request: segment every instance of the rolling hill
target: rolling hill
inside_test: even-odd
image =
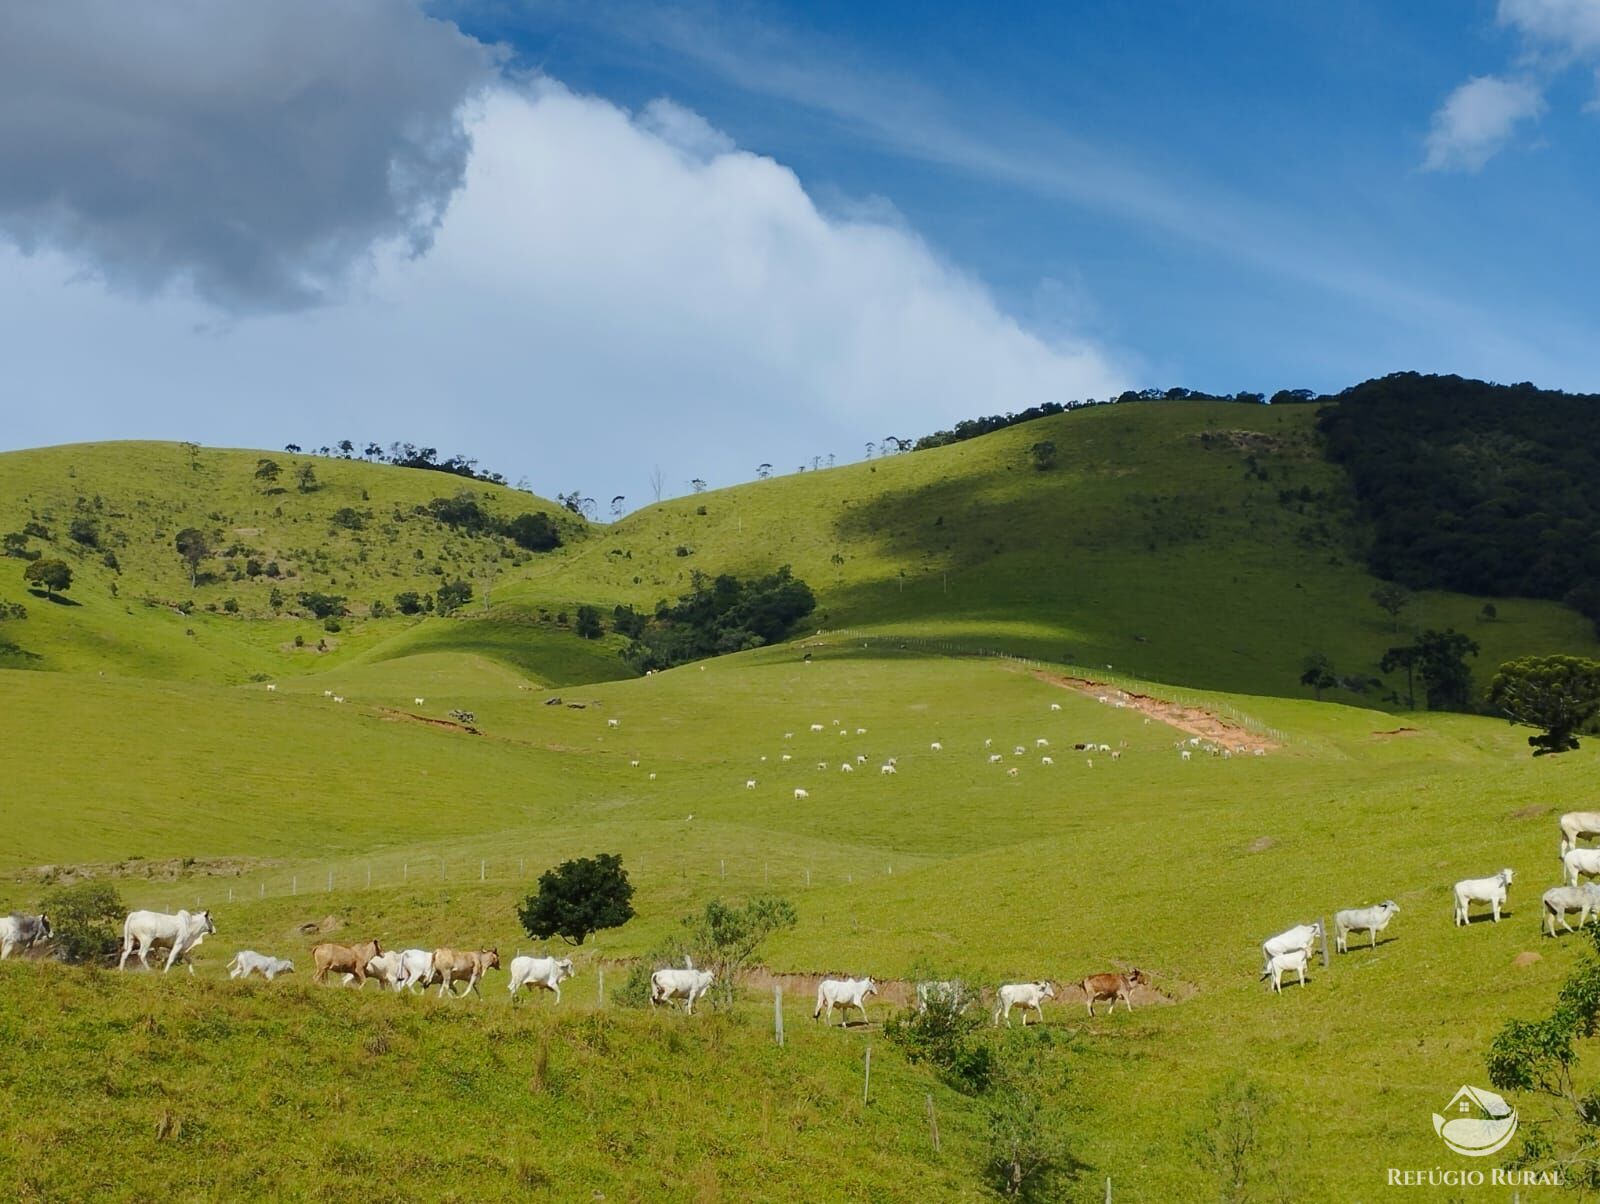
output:
[[[452,650],[501,661],[543,685],[626,677],[618,636],[585,642],[570,631],[576,605],[652,607],[688,589],[693,572],[759,574],[786,562],[818,592],[817,627],[919,635],[1187,685],[1256,693],[1298,694],[1303,658],[1320,651],[1343,676],[1369,677],[1398,633],[1367,596],[1378,583],[1363,568],[1366,537],[1340,472],[1320,455],[1313,406],[1254,407],[1221,402],[1154,402],[1065,412],[959,444],[673,499],[600,527],[525,493],[441,474],[347,461],[147,444],[85,445],[0,456],[0,528],[38,523],[52,534],[28,547],[66,556],[80,576],[67,605],[34,604],[28,620],[0,628],[11,665],[232,682]],[[1514,654],[1600,650],[1587,621],[1553,602],[1496,598],[1496,620],[1482,621],[1483,597],[1428,590],[1405,616],[1407,626],[1466,630],[1481,644],[1480,674]],[[565,543],[551,552],[526,552],[505,536],[450,527],[425,511],[431,501],[467,493],[495,514],[544,513],[560,524]],[[425,594],[456,578],[473,586],[473,600],[449,618],[397,616],[392,599],[405,590]],[[172,538],[186,524],[209,527],[218,551],[201,566],[211,579],[194,588]],[[267,495],[253,474],[261,457],[314,468],[318,488],[303,495],[293,483]],[[345,596],[352,614],[330,635],[296,603],[306,590]],[[101,550],[75,544],[65,529],[81,515],[95,522],[119,569],[106,568]],[[1054,468],[1037,471],[1028,448],[1045,439],[1058,449]],[[361,529],[341,527],[334,516],[354,511]],[[283,575],[247,574],[251,560]],[[275,588],[283,599],[279,617],[268,603]]]

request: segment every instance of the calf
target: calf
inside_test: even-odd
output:
[[[250,949],[238,952],[228,966],[230,979],[243,979],[258,971],[270,982],[279,974],[294,973],[293,961],[262,955]]]
[[[1268,973],[1271,978],[1271,990],[1281,994],[1281,978],[1286,971],[1293,970],[1298,973],[1299,983],[1303,988],[1305,984],[1305,972],[1308,964],[1309,950],[1305,948],[1300,948],[1291,951],[1274,955],[1268,963]]]
[[[1023,1027],[1027,1026],[1026,1010],[1031,1008],[1041,1023],[1043,1019],[1041,1005],[1044,999],[1055,999],[1054,987],[1049,981],[1034,982],[1002,985],[998,992],[998,1006],[992,1021],[998,1027],[1003,1017],[1007,1027],[1010,1027],[1010,1013],[1014,1006],[1024,1008]]]
[[[1109,1012],[1114,1011],[1117,1000],[1123,1001],[1128,1010],[1132,1010],[1131,995],[1134,985],[1147,985],[1149,979],[1141,969],[1136,968],[1127,973],[1105,973],[1088,976],[1077,985],[1084,992],[1089,1015],[1094,1016],[1093,1005],[1100,1000],[1110,1000]]]

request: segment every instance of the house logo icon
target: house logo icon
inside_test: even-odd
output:
[[[1518,1121],[1517,1114],[1502,1097],[1484,1089],[1462,1085],[1444,1110],[1444,1115],[1434,1114],[1432,1118],[1435,1131],[1454,1153],[1471,1157],[1486,1156],[1497,1152],[1505,1146],[1516,1132]]]

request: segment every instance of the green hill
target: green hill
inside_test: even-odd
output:
[[[1341,470],[1322,457],[1314,407],[1153,401],[1064,412],[961,443],[675,499],[599,527],[525,493],[439,473],[323,458],[139,444],[82,445],[0,455],[0,530],[38,523],[51,537],[28,539],[26,550],[65,557],[79,576],[64,605],[23,597],[20,580],[0,595],[29,605],[30,618],[0,625],[1,664],[222,682],[295,675],[440,651],[495,659],[536,682],[555,686],[626,677],[617,635],[585,642],[571,632],[577,605],[654,607],[688,589],[693,573],[761,574],[787,562],[818,594],[815,627],[904,634],[1100,667],[1175,684],[1294,696],[1305,656],[1320,651],[1342,676],[1371,677],[1384,649],[1405,639],[1369,599],[1368,540]],[[1513,654],[1600,651],[1589,622],[1555,602],[1496,598],[1496,620],[1482,621],[1483,597],[1427,590],[1404,616],[1405,628],[1455,626],[1480,642],[1479,678]],[[427,507],[465,491],[500,518],[540,512],[561,525],[564,544],[533,554],[506,537],[442,524]],[[394,615],[396,594],[429,595],[458,578],[473,587],[473,599],[449,618]],[[173,538],[191,524],[215,537],[196,587]],[[307,591],[343,596],[350,613],[331,634],[297,602]],[[69,535],[74,518],[93,523],[100,548],[82,546]],[[262,457],[282,465],[276,494],[254,476]],[[1056,446],[1055,467],[1038,471],[1029,448],[1043,440]],[[309,464],[317,488],[301,494],[294,473]]]

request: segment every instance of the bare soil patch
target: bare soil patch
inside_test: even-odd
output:
[[[1212,741],[1236,753],[1270,752],[1281,747],[1279,743],[1236,722],[1209,710],[1128,691],[1110,684],[1086,678],[1036,671],[1034,676],[1051,684],[1091,696],[1110,705],[1121,705],[1187,734]]]
[[[85,863],[44,865],[16,871],[15,880],[22,882],[37,882],[46,885],[68,885],[92,879],[140,879],[158,881],[172,881],[192,877],[239,877],[246,873],[269,867],[277,863],[268,859],[236,857],[204,859],[184,858],[150,859],[131,859],[114,863]]]
[[[378,710],[381,717],[388,721],[410,721],[441,728],[477,735],[483,734],[479,729],[452,720],[417,714],[387,707],[379,707]]]

